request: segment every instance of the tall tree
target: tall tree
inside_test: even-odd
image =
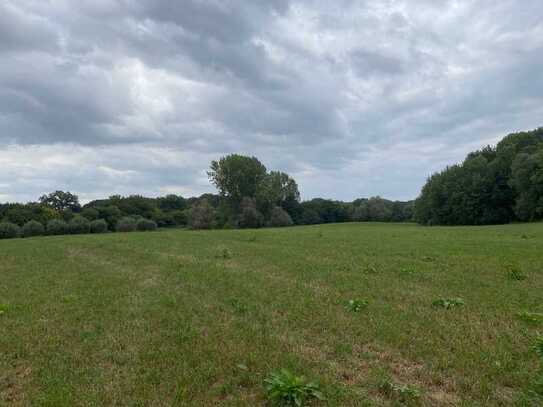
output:
[[[462,164],[452,166],[439,173],[432,175],[428,180],[415,204],[415,216],[417,221],[424,224],[440,224],[451,225],[468,224],[472,225],[506,223],[516,219],[523,220],[534,220],[543,218],[541,200],[543,177],[540,173],[543,160],[543,155],[538,152],[543,148],[543,128],[528,132],[524,132],[508,135],[494,148],[488,146],[478,151],[469,154]]]
[[[47,206],[56,210],[60,212],[67,209],[77,212],[81,209],[77,195],[67,192],[58,190],[51,193],[40,197],[39,200],[41,204]]]
[[[527,221],[531,221],[543,219],[543,144],[540,149],[532,154],[524,153],[519,154],[513,162],[511,184],[518,195],[514,209],[517,216],[520,220]]]
[[[219,191],[220,195],[228,199],[237,212],[239,211],[241,202],[244,197],[255,198],[259,186],[266,176],[267,172],[266,168],[257,158],[244,156],[236,154],[232,154],[222,158],[218,161],[212,161],[208,175],[211,182],[216,186]]]
[[[297,184],[294,179],[284,172],[272,171],[264,177],[257,189],[256,198],[258,208],[263,214],[267,216],[271,214],[272,209],[278,206],[286,210],[293,209],[300,200],[300,195]]]

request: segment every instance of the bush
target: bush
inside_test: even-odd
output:
[[[90,221],[98,220],[100,215],[98,210],[94,208],[90,207],[82,210],[81,215]]]
[[[76,215],[69,223],[69,229],[71,234],[86,234],[90,232],[90,224],[89,220],[83,217],[84,216]]]
[[[6,239],[15,238],[19,236],[20,234],[20,230],[19,226],[13,223],[9,222],[1,222],[0,225],[0,239]]]
[[[210,229],[214,226],[215,222],[215,210],[209,203],[206,199],[202,199],[201,201],[194,204],[190,211],[189,224],[192,229]]]
[[[98,220],[93,220],[90,224],[90,233],[103,233],[107,232],[108,228],[108,226],[107,222],[103,219],[96,219]]]
[[[44,234],[44,227],[41,223],[34,220],[32,220],[26,223],[25,223],[21,230],[22,237],[26,237],[39,236]]]
[[[67,222],[71,221],[74,217],[75,215],[73,211],[69,208],[66,208],[59,212],[62,218],[65,222]]]
[[[244,228],[260,228],[263,224],[263,217],[261,213],[256,209],[256,204],[254,199],[250,198],[243,198],[241,205],[241,213],[239,217],[238,222],[239,227]]]
[[[164,227],[172,227],[176,225],[175,221],[173,217],[170,213],[165,213],[159,210],[157,210],[153,215],[153,217],[152,221],[156,222],[157,226]]]
[[[271,211],[270,220],[270,226],[274,227],[278,227],[291,226],[293,223],[292,219],[288,213],[281,208],[280,207],[276,207]]]
[[[116,228],[117,232],[132,232],[136,230],[136,226],[137,226],[136,222],[133,218],[129,217],[122,217],[117,223]]]
[[[311,382],[307,382],[303,376],[297,376],[286,370],[282,369],[281,371],[274,373],[268,378],[264,380],[267,393],[268,400],[276,405],[291,406],[304,406],[309,399],[313,399],[324,400],[324,396],[320,390],[319,385]]]
[[[103,219],[107,222],[109,230],[115,231],[117,223],[121,218],[121,211],[117,206],[111,205],[109,206],[102,206],[96,207],[99,213],[99,217]]]
[[[152,220],[146,219],[140,219],[139,221],[138,219],[136,226],[138,231],[153,231],[157,229],[157,223]]]
[[[186,226],[188,222],[188,210],[178,210],[170,213],[171,216],[177,226]]]
[[[51,220],[47,223],[46,230],[47,235],[63,235],[68,233],[69,229],[67,223],[62,220],[58,219],[53,219],[55,220]]]

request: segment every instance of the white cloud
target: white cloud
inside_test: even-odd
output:
[[[155,195],[173,192],[189,195],[212,191],[205,174],[209,161],[232,151],[258,156],[269,168],[287,170],[298,179],[304,198],[318,196],[345,199],[374,195],[405,199],[415,197],[428,174],[461,159],[466,153],[513,131],[540,127],[543,110],[543,78],[539,72],[543,62],[543,2],[444,0],[287,1],[221,2],[135,0],[131,1],[38,2],[29,0],[6,0],[0,7],[0,200],[29,200],[53,189],[71,189],[87,200],[117,193]]]

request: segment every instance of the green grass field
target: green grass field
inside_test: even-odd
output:
[[[533,388],[542,364],[533,348],[538,332],[543,334],[543,322],[522,320],[520,312],[543,313],[543,224],[478,227],[423,227],[407,224],[347,224],[279,229],[207,231],[173,230],[141,233],[36,238],[0,241],[0,405],[91,406],[117,405],[142,406],[261,406],[267,403],[263,380],[281,367],[319,383],[327,399],[314,405],[352,406],[401,404],[401,392],[383,392],[381,382],[410,385],[421,393],[418,401],[413,397],[405,402],[433,406],[543,405]],[[432,306],[434,300],[462,297],[464,305],[448,309]],[[344,305],[351,299],[369,301],[360,312],[352,312]]]

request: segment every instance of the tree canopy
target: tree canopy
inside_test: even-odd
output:
[[[260,185],[267,175],[266,167],[255,157],[249,157],[236,154],[232,154],[222,158],[218,161],[212,161],[208,175],[210,180],[217,188],[220,195],[228,199],[235,210],[239,210],[242,201],[244,197],[254,198]]]
[[[431,225],[435,224],[450,225],[477,225],[507,223],[515,220],[532,221],[543,219],[543,127],[530,132],[522,132],[508,135],[494,147],[489,146],[469,154],[463,163],[451,166],[429,178],[415,204],[415,218],[419,223]]]
[[[49,207],[54,209],[58,211],[62,211],[68,209],[77,212],[81,208],[78,197],[71,193],[58,190],[51,193],[40,197],[39,200],[41,204]]]

